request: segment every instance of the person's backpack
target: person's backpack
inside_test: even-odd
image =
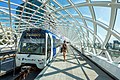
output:
[[[61,46],[60,51],[62,53],[63,48]]]

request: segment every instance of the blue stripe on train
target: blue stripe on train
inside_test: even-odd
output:
[[[55,45],[57,44],[53,43],[53,55],[55,58],[56,52],[56,46]],[[52,37],[53,39],[57,39],[56,38],[53,34]]]
[[[55,58],[56,52],[56,48],[54,46],[53,51],[53,55]]]

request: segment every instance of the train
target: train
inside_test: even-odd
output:
[[[19,41],[18,48],[18,50],[16,54],[16,66],[18,67],[24,65],[30,65],[30,66],[34,65],[38,67],[39,69],[43,69],[57,54],[59,52],[61,43],[61,39],[57,36],[51,32],[47,30],[36,28],[31,28],[27,30],[25,30],[23,31],[21,37]]]

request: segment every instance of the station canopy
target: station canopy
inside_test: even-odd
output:
[[[84,48],[84,51],[89,54],[93,54],[101,56],[105,58],[109,59],[109,61],[120,62],[120,53],[119,55],[120,47],[120,0],[0,0],[0,49],[4,49],[2,48],[8,46],[10,47],[15,45],[14,40],[16,37],[13,35],[17,34],[17,37],[20,37],[20,34],[25,30],[31,28],[40,28],[44,29],[49,30],[57,35],[63,39],[65,39],[71,43],[71,44],[79,49]]]

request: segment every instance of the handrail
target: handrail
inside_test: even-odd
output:
[[[14,50],[8,50],[0,52],[0,56],[2,56],[10,54],[14,54],[18,51]]]
[[[0,57],[0,61],[6,59],[6,58],[15,57],[17,55],[13,54],[11,55]]]

